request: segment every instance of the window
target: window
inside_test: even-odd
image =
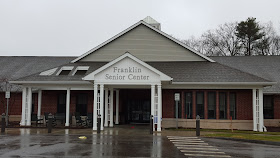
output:
[[[62,70],[59,75],[70,75],[68,74],[72,71],[70,70]]]
[[[62,93],[58,95],[58,100],[57,109],[57,113],[66,113],[66,94],[64,93]]]
[[[77,70],[75,74],[76,75],[85,75],[87,71],[88,70]]]
[[[220,92],[219,95],[219,111],[220,117],[218,118],[222,119],[226,119],[227,117],[227,104],[226,104],[227,102],[226,97],[226,93],[224,92]]]
[[[236,119],[236,94],[234,93],[230,93],[229,99],[230,105],[230,116],[233,118],[231,119]]]
[[[75,70],[72,75],[85,75],[89,68],[89,66],[78,66]]]
[[[211,119],[216,119],[216,93],[214,92],[208,92],[208,118]]]
[[[264,119],[274,119],[274,107],[273,109],[274,105],[274,102],[273,95],[264,95],[263,101],[264,111]]]
[[[87,107],[88,99],[88,95],[83,93],[81,93],[77,95],[76,110],[76,112],[83,116],[86,116],[87,114]]]
[[[197,92],[196,95],[196,116],[199,115],[202,120],[204,117],[204,92]]]
[[[61,68],[57,73],[56,75],[69,75],[73,68],[73,66],[65,66],[61,67]]]
[[[181,93],[177,92],[180,94],[180,101],[178,101],[178,118],[182,118],[182,112],[181,99]],[[176,118],[176,101],[174,101],[174,118]],[[174,93],[174,95],[175,95],[175,94]]]
[[[185,95],[185,116],[186,118],[191,119],[192,117],[192,92],[186,92]]]

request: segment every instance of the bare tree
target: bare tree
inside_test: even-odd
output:
[[[207,50],[207,51],[211,52],[210,54],[218,56],[233,56],[240,55],[241,48],[240,43],[236,35],[235,34],[235,29],[237,24],[236,22],[234,23],[226,23],[222,25],[220,25],[217,29],[213,30],[209,30],[205,33],[202,36],[202,40]]]
[[[262,25],[265,36],[263,36],[259,43],[257,47],[256,53],[260,55],[280,55],[279,50],[280,52],[280,36],[278,35],[277,34],[273,26],[273,23],[271,22],[269,22]]]

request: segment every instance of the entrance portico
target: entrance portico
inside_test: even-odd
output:
[[[97,130],[97,118],[99,114],[101,117],[101,130],[109,125],[109,127],[113,127],[113,102],[114,88],[121,86],[131,86],[129,87],[138,86],[151,86],[151,114],[154,119],[154,130],[161,131],[162,109],[161,84],[172,80],[172,78],[166,75],[144,62],[140,60],[128,53],[125,54],[114,60],[110,62],[88,75],[83,78],[83,80],[90,81],[94,83],[94,91],[93,126],[93,130]],[[116,121],[118,118],[118,107],[116,104]],[[105,88],[105,106],[104,103],[104,86]],[[104,106],[105,108],[105,112],[103,112]],[[157,125],[157,129],[155,129],[155,125]],[[115,93],[118,94],[119,92]]]

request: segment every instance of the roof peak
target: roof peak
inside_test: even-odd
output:
[[[149,16],[148,16],[142,20],[149,24],[155,24],[160,23],[156,21],[156,20]]]
[[[161,24],[151,17],[149,16],[148,16],[141,21],[143,21],[152,26],[159,30],[161,30]]]

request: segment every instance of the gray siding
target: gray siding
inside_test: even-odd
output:
[[[108,62],[120,56],[128,51],[135,56],[143,61],[206,61],[206,60],[176,43],[143,25],[139,25],[139,26],[130,31],[108,44],[85,57],[80,61],[104,61]]]

